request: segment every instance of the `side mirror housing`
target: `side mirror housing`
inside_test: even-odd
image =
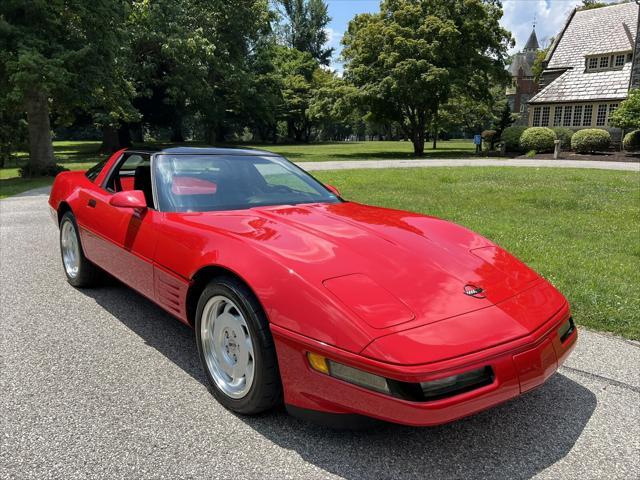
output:
[[[340,192],[339,191],[335,186],[329,184],[325,184],[325,187],[333,193],[338,196],[340,196]]]
[[[145,196],[143,191],[139,190],[131,190],[129,191],[123,191],[115,193],[109,200],[109,204],[116,207],[123,208],[142,209],[146,209],[147,207]]]

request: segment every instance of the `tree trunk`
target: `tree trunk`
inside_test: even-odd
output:
[[[423,156],[424,152],[424,142],[425,144],[424,132],[419,131],[414,133],[412,140],[413,145],[414,149],[414,156]]]
[[[105,125],[102,129],[102,137],[103,135],[102,143],[100,147],[99,152],[103,154],[110,154],[114,152],[119,149],[120,144],[120,140],[118,130],[116,127],[109,125]]]
[[[183,128],[182,117],[176,114],[172,123],[172,132],[170,140],[172,142],[180,142],[180,143],[184,142]]]
[[[437,147],[438,129],[438,121],[437,112],[436,110],[435,118],[433,122],[432,123],[432,131],[433,131],[432,135],[433,139],[432,148],[434,151]]]
[[[34,90],[28,94],[26,101],[26,107],[28,123],[29,151],[29,158],[27,170],[29,176],[36,176],[45,174],[52,171],[55,164],[50,126],[48,99],[46,94],[42,91]]]
[[[118,129],[118,141],[119,143],[118,148],[125,148],[131,147],[132,143],[131,138],[131,133],[128,125],[121,125]]]
[[[138,143],[143,143],[144,141],[144,134],[143,127],[142,123],[137,123],[129,124],[130,128],[131,136],[132,141]]]
[[[209,145],[214,145],[216,142],[216,128],[213,126],[208,126],[206,130],[206,143]]]

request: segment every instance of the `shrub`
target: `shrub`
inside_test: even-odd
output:
[[[538,153],[534,150],[530,150],[524,155],[529,158],[535,158],[535,157],[537,154]]]
[[[571,147],[571,139],[574,133],[572,129],[564,127],[553,127],[552,129],[556,135],[557,139],[560,140],[562,149],[567,149]]]
[[[63,166],[59,164],[51,164],[39,169],[34,169],[28,164],[19,169],[19,174],[21,178],[29,178],[43,176],[50,176],[55,177],[59,173],[69,170]]]
[[[520,138],[522,134],[527,128],[523,126],[512,126],[505,129],[504,130],[501,135],[501,140],[505,145],[506,151],[511,152],[517,152],[521,151],[520,142]]]
[[[496,133],[498,133],[494,130],[485,130],[481,132],[481,137],[484,143],[487,148],[492,149],[495,142],[497,138],[496,137]]]
[[[628,133],[624,136],[623,142],[623,146],[626,151],[636,151],[640,150],[640,130],[635,130]]]
[[[601,129],[584,129],[576,132],[571,139],[571,145],[572,149],[579,153],[591,153],[608,149],[611,142],[611,138],[608,131]]]
[[[525,130],[520,137],[520,145],[525,151],[534,150],[538,152],[544,152],[553,151],[556,138],[554,131],[546,127],[532,127]]]

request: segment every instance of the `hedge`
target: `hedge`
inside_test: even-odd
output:
[[[554,131],[547,127],[532,127],[525,130],[520,137],[520,146],[526,151],[534,150],[539,153],[553,151],[554,149],[554,142],[556,139],[556,135]]]
[[[572,149],[579,153],[594,153],[592,152],[607,150],[611,142],[611,137],[608,131],[601,129],[584,129],[576,132],[571,139],[571,145]]]
[[[626,151],[636,151],[640,150],[640,130],[635,130],[628,133],[624,136],[623,142],[623,146]]]
[[[511,152],[518,152],[522,151],[520,144],[520,138],[522,134],[527,128],[523,126],[511,126],[505,129],[504,129],[501,135],[501,140],[505,145],[506,151]]]
[[[555,133],[557,138],[561,143],[561,148],[566,149],[571,148],[571,139],[574,133],[572,129],[564,127],[553,127],[552,129]]]

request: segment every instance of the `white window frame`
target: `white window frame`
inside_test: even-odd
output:
[[[564,105],[564,110],[562,126],[567,127],[571,127],[572,123],[573,113],[573,106],[571,105]]]
[[[550,106],[543,106],[542,109],[541,122],[541,126],[545,127],[549,127],[550,113]]]
[[[553,124],[554,128],[562,125],[563,112],[563,108],[561,105],[557,105],[554,109],[554,113]]]
[[[596,126],[605,126],[607,123],[607,115],[608,105],[606,104],[599,104],[597,109],[596,118],[596,123],[595,121]]]
[[[588,105],[584,105],[583,112],[582,126],[591,126],[593,122],[593,105],[591,104],[586,104]],[[588,118],[588,122],[587,124],[587,120]],[[586,113],[589,112],[588,114]]]
[[[532,126],[536,127],[540,127],[540,122],[541,108],[539,107],[534,107],[533,109],[533,113]]]

